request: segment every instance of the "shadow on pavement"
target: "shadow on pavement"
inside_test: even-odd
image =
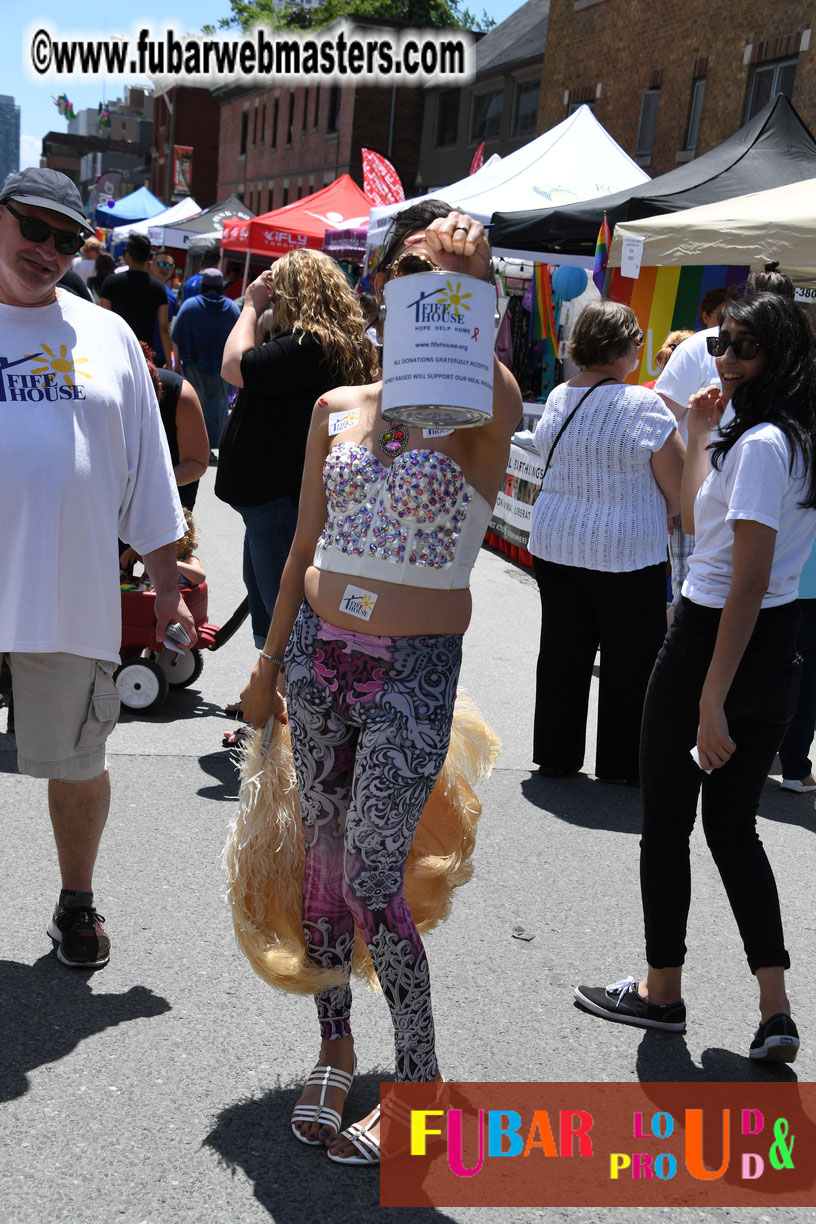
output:
[[[228,800],[235,801],[238,795],[239,783],[238,772],[233,753],[228,748],[199,757],[199,764],[203,772],[216,780],[216,785],[203,786],[197,792],[200,796],[212,799],[224,801]]]
[[[546,778],[536,772],[521,782],[522,794],[531,805],[569,824],[584,828],[640,835],[641,828],[640,790],[635,787],[621,786],[597,780],[584,774],[566,778]]]
[[[197,688],[188,688],[171,689],[163,705],[157,711],[144,713],[122,707],[120,720],[125,723],[136,721],[147,721],[160,725],[171,723],[192,717],[215,716],[223,714],[223,707],[215,703],[203,699]]]
[[[750,1059],[745,1055],[721,1048],[710,1048],[702,1052],[700,1067],[693,1062],[684,1036],[644,1029],[637,1055],[636,1068],[638,1079],[644,1082],[721,1082],[794,1083],[798,1078],[789,1065]]]
[[[91,972],[63,967],[52,951],[31,965],[0,959],[0,1029],[4,1054],[0,1063],[0,1101],[9,1101],[24,1095],[29,1086],[28,1072],[46,1064],[55,1062],[70,1054],[82,1040],[129,1020],[159,1016],[170,1010],[170,1003],[143,986],[135,986],[122,994],[105,994],[91,991]]]
[[[322,1151],[299,1143],[290,1130],[290,1117],[302,1088],[275,1088],[259,1098],[243,1100],[222,1111],[203,1143],[217,1153],[229,1170],[241,1169],[253,1184],[255,1198],[278,1224],[298,1224],[317,1219],[335,1224],[354,1224],[375,1218],[383,1224],[400,1224],[426,1221],[445,1222],[452,1218],[436,1208],[386,1209],[379,1206],[380,1181],[378,1167],[343,1168],[330,1162]],[[349,1120],[365,1116],[379,1098],[380,1075],[373,1073],[355,1078],[343,1116]]]

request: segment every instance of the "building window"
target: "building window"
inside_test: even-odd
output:
[[[257,103],[254,108],[253,117],[253,123],[252,144],[253,148],[256,145],[257,141],[258,113]]]
[[[519,83],[516,90],[516,110],[514,126],[514,136],[520,136],[531,135],[535,132],[537,116],[540,85],[540,81],[537,79]]]
[[[745,118],[746,122],[755,116],[757,112],[773,98],[780,93],[792,97],[797,63],[796,58],[755,66],[751,71],[748,84],[748,100]]]
[[[457,140],[461,92],[457,89],[439,92],[437,106],[436,147],[456,145]]]
[[[317,130],[319,119],[320,89],[318,85],[315,89],[313,124],[313,129]]]
[[[644,90],[636,146],[636,155],[644,156],[652,154],[655,136],[658,109],[660,98],[660,89],[655,89]]]
[[[499,138],[503,97],[503,90],[496,90],[488,93],[479,94],[474,97],[471,137],[473,141],[489,140]]]
[[[277,135],[279,115],[279,100],[276,96],[274,103],[271,132],[271,148],[275,149],[277,145]]]
[[[265,131],[267,108],[266,102],[264,102],[262,109],[261,129],[260,142],[262,146],[265,139]]]
[[[294,109],[294,103],[295,97],[294,90],[290,90],[289,99],[289,106],[287,126],[287,136],[286,143],[287,147],[292,146]]]
[[[594,111],[596,101],[592,100],[582,102],[578,101],[570,102],[567,109],[567,118],[573,114],[582,106],[587,106],[590,110]]]
[[[705,77],[694,81],[692,90],[688,124],[686,137],[685,148],[692,150],[696,148],[701,115],[705,90]]]
[[[248,111],[242,111],[241,122],[240,147],[240,156],[246,156],[247,146],[249,119]]]
[[[304,93],[304,99],[302,117],[302,131],[305,131],[307,126],[307,120],[309,96],[309,90],[307,86]]]
[[[330,90],[329,105],[329,110],[327,122],[327,132],[338,132],[340,101],[340,87],[337,85],[333,85]]]
[[[274,186],[270,185],[268,191],[268,200],[267,211],[273,211],[273,187]]]
[[[286,184],[283,188],[282,199],[282,206],[286,206],[289,201],[289,192],[288,187]]]

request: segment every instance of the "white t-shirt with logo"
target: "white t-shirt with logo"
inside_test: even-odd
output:
[[[791,447],[779,427],[765,422],[746,431],[727,453],[718,472],[712,465],[697,495],[694,508],[695,546],[689,562],[689,573],[682,587],[682,594],[700,606],[723,608],[730,591],[733,574],[734,523],[747,519],[773,528],[777,534],[769,584],[761,606],[768,609],[797,599],[799,577],[816,535],[816,511],[799,506],[807,491],[803,465],[798,457],[790,473]]]
[[[0,651],[69,653],[116,662],[119,658],[121,627],[117,534],[143,555],[182,537],[185,527],[159,410],[144,357],[133,333],[117,315],[60,290],[56,304],[25,309],[0,303],[0,524]]]

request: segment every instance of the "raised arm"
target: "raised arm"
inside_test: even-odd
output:
[[[270,304],[272,292],[271,273],[268,269],[248,286],[242,310],[226,342],[222,361],[221,376],[227,382],[237,387],[243,387],[243,378],[241,372],[241,360],[245,352],[255,346],[256,329],[258,318]]]
[[[690,397],[688,414],[688,442],[682,480],[681,497],[682,526],[685,533],[694,535],[694,505],[697,494],[708,473],[708,445],[711,439],[711,433],[719,424],[725,407],[718,388],[712,386]]]

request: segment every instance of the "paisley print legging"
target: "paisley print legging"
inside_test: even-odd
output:
[[[421,814],[446,757],[461,656],[462,635],[424,635],[390,638],[335,628],[303,604],[286,652],[287,703],[306,845],[306,861],[303,885],[303,920],[309,956],[318,965],[350,971],[355,921],[364,937],[390,1009],[395,1030],[397,1080],[429,1081],[437,1072],[428,961],[402,890],[405,864]],[[350,1034],[351,987],[345,985],[315,996],[323,1040]]]

